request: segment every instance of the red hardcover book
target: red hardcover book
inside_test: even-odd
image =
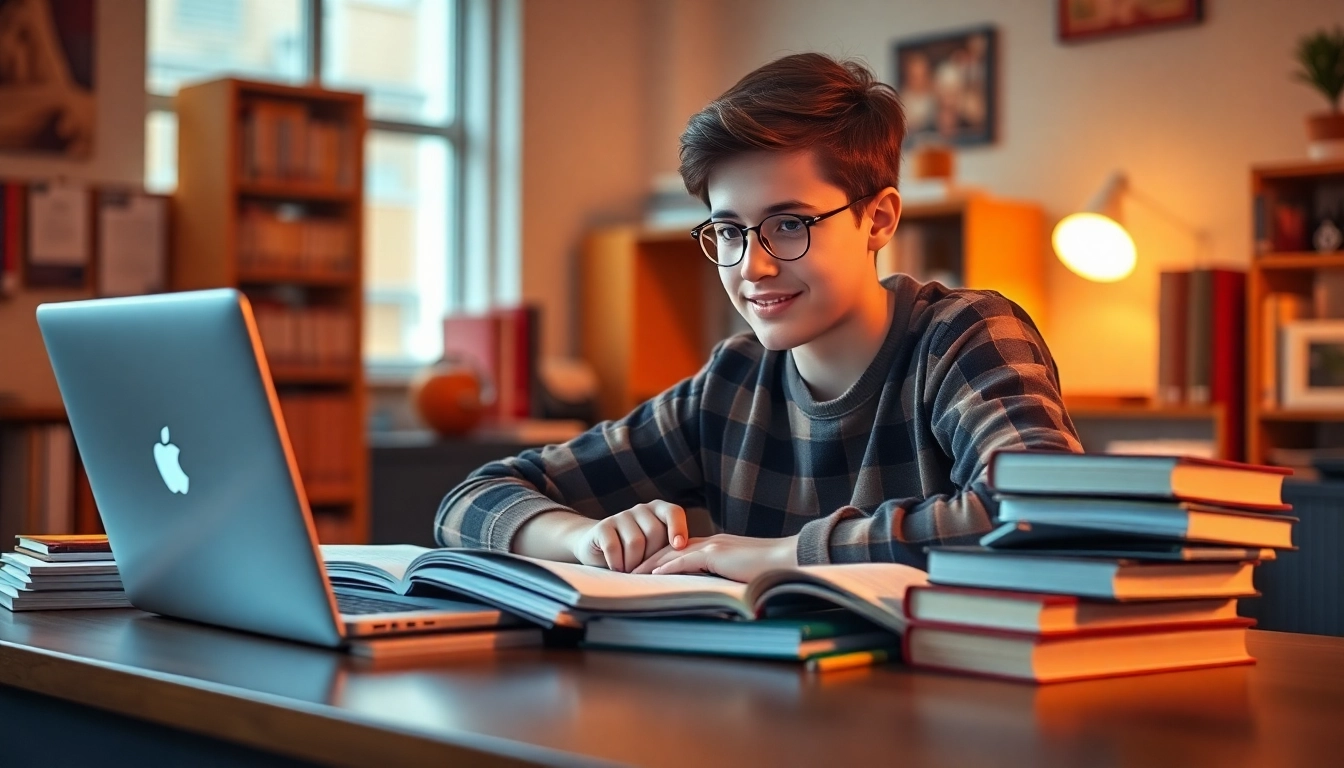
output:
[[[903,636],[903,658],[910,666],[1039,683],[1050,683],[1254,663],[1245,646],[1245,630],[1255,623],[1248,619],[1237,618],[1191,626],[1155,629],[1147,627],[1083,631],[1047,636],[1032,633],[930,624],[913,624]]]
[[[525,419],[533,417],[534,382],[537,375],[538,312],[535,307],[528,305],[495,310],[494,315],[499,320],[500,348],[500,420]]]
[[[1186,346],[1188,333],[1187,323],[1190,271],[1168,271],[1160,274],[1159,311],[1159,338],[1158,401],[1169,404],[1176,404],[1185,401],[1187,354]]]
[[[492,314],[486,315],[457,314],[444,317],[444,358],[455,358],[475,368],[482,381],[484,413],[486,420],[498,419],[501,390],[500,325],[499,318]]]
[[[1193,626],[1224,622],[1237,617],[1236,598],[1126,602],[1091,600],[1065,595],[928,584],[911,587],[902,606],[909,622],[927,625],[952,625],[1050,636],[1071,634],[1085,630]]]
[[[1246,295],[1246,274],[1241,271],[1215,268],[1212,272],[1211,343],[1209,373],[1210,402],[1224,405],[1224,425],[1221,457],[1238,461],[1244,456],[1243,433],[1245,403]]]

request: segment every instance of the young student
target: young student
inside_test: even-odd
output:
[[[709,220],[693,232],[733,303],[754,331],[721,341],[702,370],[618,420],[600,424],[572,440],[484,466],[447,495],[436,518],[436,539],[444,546],[480,547],[637,573],[708,572],[743,581],[771,567],[891,560],[924,567],[926,544],[972,541],[992,527],[997,508],[985,485],[987,457],[996,449],[1082,450],[1061,400],[1056,364],[1029,316],[996,292],[952,289],[897,274],[879,282],[874,254],[894,236],[901,210],[898,181],[904,118],[896,93],[861,65],[811,53],[785,57],[755,70],[692,118],[681,139],[681,174],[688,190],[710,206]],[[693,540],[688,534],[685,509],[703,508],[721,533]]]

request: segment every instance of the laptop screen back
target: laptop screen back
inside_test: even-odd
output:
[[[156,613],[326,645],[341,642],[334,602],[321,563],[311,519],[246,299],[232,289],[41,305],[36,313],[75,439],[131,603]]]

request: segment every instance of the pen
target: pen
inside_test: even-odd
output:
[[[885,649],[875,649],[815,657],[807,661],[806,670],[814,672],[822,672],[856,668],[884,663],[891,658],[890,651]]]

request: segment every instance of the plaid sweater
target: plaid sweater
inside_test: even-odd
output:
[[[862,377],[837,400],[814,401],[787,351],[768,351],[749,333],[720,342],[704,368],[619,420],[601,423],[574,439],[483,466],[445,497],[435,520],[439,544],[507,550],[522,524],[550,510],[570,510],[597,520],[654,499],[705,510],[721,532],[758,537],[798,536],[799,564],[886,561],[925,567],[924,545],[967,542],[993,527],[997,509],[986,484],[988,456],[996,449],[1082,450],[1061,399],[1057,369],[1043,340],[1025,311],[995,292],[951,289],[898,274],[883,282],[894,295],[894,315],[886,341]]]

